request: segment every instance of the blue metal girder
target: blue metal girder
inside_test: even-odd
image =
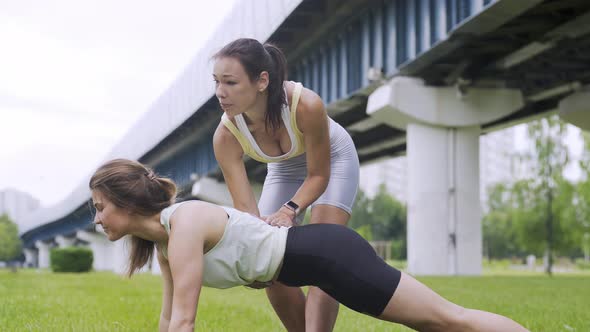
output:
[[[202,140],[189,145],[184,149],[175,154],[172,158],[166,160],[160,164],[155,166],[155,168],[158,174],[169,177],[175,181],[179,188],[184,188],[191,183],[191,174],[195,174],[200,176],[208,173],[217,167],[217,162],[213,153],[212,134],[207,136]]]
[[[429,49],[466,20],[492,4],[495,0],[407,0],[403,1],[385,0],[371,2],[363,12],[359,13],[350,21],[340,25],[338,29],[329,33],[317,46],[307,51],[305,56],[293,62],[290,69],[291,78],[300,81],[307,87],[319,93],[327,103],[346,98],[352,93],[370,84],[367,73],[370,68],[379,69],[386,76],[394,75],[400,65],[410,61]]]
[[[40,241],[49,241],[54,239],[58,235],[72,234],[79,230],[83,230],[91,227],[91,225],[93,218],[89,205],[84,204],[73,212],[62,218],[54,222],[35,228],[21,236],[24,248],[34,248],[35,242]]]
[[[212,134],[207,136],[204,140],[188,145],[185,149],[181,150],[170,158],[160,164],[155,166],[156,171],[161,175],[169,177],[176,182],[180,190],[187,189],[191,182],[191,174],[204,175],[216,168],[217,164],[213,153],[212,140]],[[21,237],[26,248],[33,248],[36,241],[52,241],[57,235],[72,234],[79,230],[90,228],[93,217],[90,204],[83,204],[73,212],[63,218],[36,228],[25,234]]]

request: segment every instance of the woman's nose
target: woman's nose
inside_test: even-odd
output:
[[[222,98],[226,97],[225,92],[222,87],[221,84],[216,85],[215,94],[218,99],[222,99]]]
[[[101,224],[101,221],[98,215],[99,214],[96,214],[93,221],[94,224]]]

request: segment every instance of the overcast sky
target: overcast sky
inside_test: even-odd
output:
[[[49,206],[63,199],[96,167],[125,132],[182,70],[222,22],[236,0],[197,1],[193,0],[153,1],[77,0],[0,1],[0,160],[0,190],[12,188],[29,193],[40,200],[43,206]]]

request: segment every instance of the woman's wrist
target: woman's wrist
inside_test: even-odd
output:
[[[297,216],[295,210],[293,210],[283,205],[279,210],[279,211],[287,216],[294,222]]]

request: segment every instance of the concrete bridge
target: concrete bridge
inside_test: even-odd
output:
[[[575,0],[372,0],[244,0],[239,4],[189,66],[157,100],[112,151],[109,158],[121,157],[141,160],[177,181],[185,196],[226,204],[231,203],[212,152],[212,134],[221,114],[216,102],[209,74],[212,70],[211,55],[226,43],[239,37],[250,37],[278,44],[288,55],[290,78],[318,92],[326,103],[330,116],[345,127],[353,137],[361,162],[403,154],[408,156],[408,271],[415,274],[467,275],[480,273],[482,245],[479,196],[479,136],[490,131],[556,113],[567,121],[590,130],[590,91],[590,2]],[[94,249],[95,269],[121,271],[125,260],[123,242],[111,243],[92,227],[87,181],[83,181],[63,203],[27,216],[20,224],[28,263],[41,267],[49,266],[48,251],[53,246],[86,245]],[[253,160],[247,160],[246,165],[251,180],[262,182],[267,168]]]

